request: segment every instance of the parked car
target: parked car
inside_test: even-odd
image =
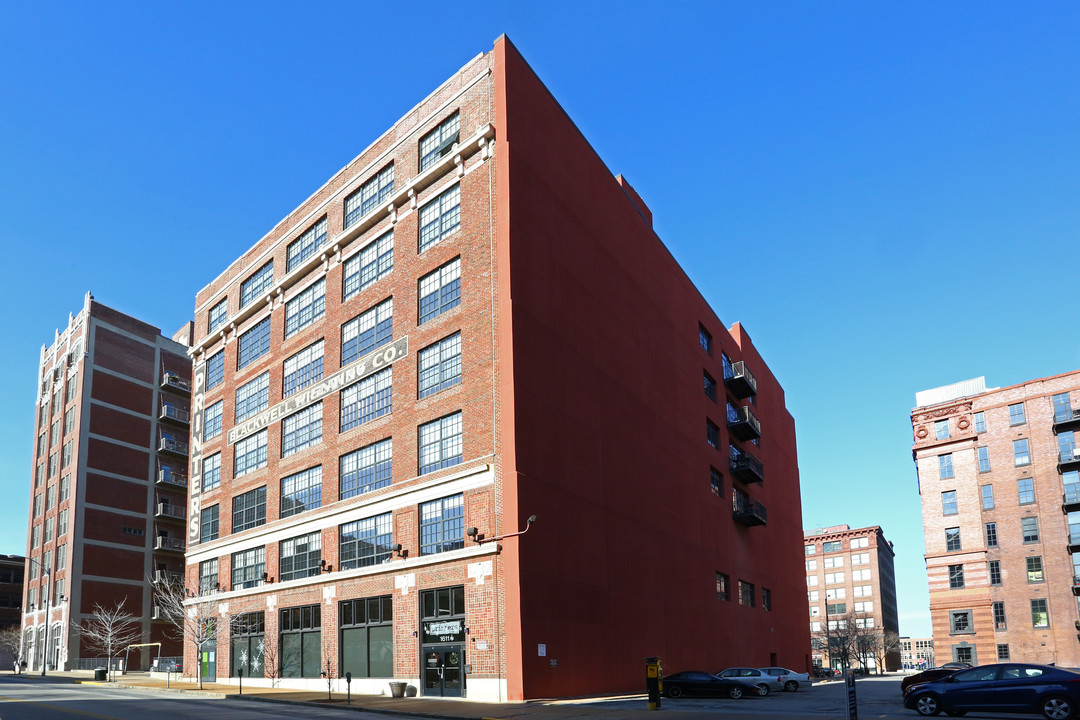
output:
[[[938,680],[954,673],[962,669],[967,669],[973,666],[968,663],[956,663],[954,662],[945,664],[940,667],[931,668],[915,674],[905,677],[901,682],[901,694],[905,693],[910,686]]]
[[[808,686],[812,684],[809,673],[800,673],[781,667],[766,667],[759,670],[780,679],[783,690],[791,692],[797,690],[801,685]]]
[[[813,671],[813,676],[816,678],[830,678],[835,677],[836,673],[832,668],[818,666],[814,666]]]
[[[1010,663],[981,666],[959,671],[934,681],[910,686],[905,696],[904,706],[926,716],[935,716],[943,711],[949,716],[961,716],[970,711],[1041,714],[1049,720],[1068,720],[1080,706],[1080,673],[1049,666]]]
[[[700,671],[686,671],[664,676],[662,680],[663,690],[663,695],[670,698],[679,698],[685,696],[696,696],[727,697],[733,699],[742,698],[750,689],[743,683],[732,679],[722,678]]]
[[[770,675],[756,668],[744,667],[733,667],[721,671],[715,674],[723,678],[733,679],[757,688],[759,696],[767,696],[771,691],[782,689],[783,685],[779,677]]]

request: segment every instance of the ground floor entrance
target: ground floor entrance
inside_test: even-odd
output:
[[[451,644],[447,645],[425,647],[423,654],[423,673],[424,695],[442,697],[459,697],[463,696],[464,676],[464,644]]]

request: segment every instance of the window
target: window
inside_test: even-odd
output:
[[[208,334],[212,333],[226,322],[228,314],[227,298],[222,300],[210,309],[208,315]]]
[[[47,474],[49,478],[52,478],[56,473],[58,465],[58,458],[57,453],[53,453],[49,456],[48,463],[48,469]]]
[[[854,570],[851,572],[852,580],[855,581],[859,581],[863,582],[871,580],[871,569],[862,569],[860,570]]]
[[[810,622],[810,629],[812,633],[816,633],[821,631],[821,621]]]
[[[994,508],[994,503],[993,488],[990,484],[981,486],[982,509],[986,510],[990,510]]]
[[[961,543],[960,528],[955,527],[945,529],[946,551],[950,552],[959,551],[961,550]]]
[[[812,555],[816,554],[816,546],[812,544],[810,545],[804,545],[804,555]]]
[[[393,339],[393,299],[389,298],[344,324],[342,328],[341,363],[343,367],[387,343]]]
[[[1037,517],[1023,517],[1021,521],[1022,538],[1024,543],[1031,543],[1038,542],[1040,537]]]
[[[1058,394],[1052,397],[1054,416],[1054,423],[1060,423],[1072,419],[1072,412],[1069,392]]]
[[[50,484],[47,490],[46,499],[46,509],[55,509],[57,493],[56,495],[57,484]]]
[[[287,246],[287,260],[286,273],[290,272],[316,253],[319,248],[326,244],[327,236],[327,219],[324,217]]]
[[[270,348],[271,317],[267,317],[239,336],[238,343],[238,369],[241,369],[268,352]]]
[[[815,603],[819,601],[820,597],[819,591],[815,590],[811,591],[809,590],[807,594],[809,602]],[[812,609],[818,609],[814,608]]]
[[[423,474],[462,463],[462,415],[460,411],[425,424],[418,427],[419,445],[419,474]]]
[[[949,565],[948,568],[949,583],[950,589],[958,589],[964,587],[964,573],[962,564],[956,565]]]
[[[74,427],[74,408],[69,408],[65,411],[64,418],[64,435],[68,434],[72,432]]]
[[[344,432],[372,420],[392,412],[393,368],[391,366],[352,385],[341,391],[341,431]]]
[[[1040,583],[1044,581],[1043,566],[1041,556],[1026,557],[1027,579],[1029,583]]]
[[[719,439],[719,428],[715,423],[708,419],[706,419],[706,439],[708,444],[714,448],[718,448],[720,440]]]
[[[57,570],[64,570],[66,565],[67,548],[67,544],[61,544],[57,546],[56,553],[56,566]],[[63,594],[62,592],[57,594]]]
[[[998,540],[996,522],[985,523],[986,543],[988,547],[998,547]]]
[[[850,549],[858,549],[865,548],[869,547],[869,537],[862,537],[860,538],[854,538],[850,540],[849,545]]]
[[[69,522],[69,510],[65,509],[59,512],[58,517],[57,538],[63,537],[68,532]]]
[[[459,141],[459,112],[455,112],[433,130],[421,137],[419,144],[420,163],[418,169],[422,172],[433,165],[442,157],[451,152],[453,145]]]
[[[339,471],[340,499],[344,499],[372,491],[390,485],[392,477],[392,446],[390,438],[367,446],[340,458]]]
[[[73,376],[68,378],[66,390],[66,401],[70,402],[75,399],[78,382],[76,377]]]
[[[851,565],[869,565],[870,561],[870,553],[859,553],[851,556]]]
[[[845,572],[835,572],[833,573],[825,573],[825,584],[841,584],[845,582]]]
[[[279,557],[280,577],[281,582],[313,576],[320,574],[321,550],[321,533],[317,531],[311,533],[286,540],[280,542],[280,553]]]
[[[286,303],[285,337],[289,338],[309,326],[325,314],[325,279],[320,279]]]
[[[219,505],[216,504],[200,510],[200,542],[203,543],[217,539],[219,536]]]
[[[826,604],[826,611],[827,615],[841,615],[846,614],[847,610],[846,603]]]
[[[393,678],[393,620],[392,597],[388,595],[381,597],[351,600],[340,603],[341,653],[340,675],[351,673],[353,678],[364,677]]]
[[[222,419],[223,401],[219,401],[207,407],[204,411],[204,430],[203,439],[208,440],[218,436],[222,431]]]
[[[1025,466],[1030,464],[1030,457],[1028,440],[1025,437],[1024,439],[1013,440],[1014,466]]]
[[[420,504],[420,527],[421,555],[427,555],[450,551],[464,547],[463,494],[459,494]]]
[[[862,618],[855,618],[855,628],[875,628],[874,617],[864,617]]]
[[[813,587],[818,585],[818,578],[815,574],[811,576],[807,576],[807,586]]]
[[[455,184],[428,203],[421,207],[419,213],[419,253],[424,251],[447,237],[460,227],[460,186]]]
[[[231,669],[234,674],[241,670],[246,677],[262,677],[266,671],[264,667],[265,631],[265,614],[261,611],[238,615],[230,628]]]
[[[40,517],[43,511],[43,505],[44,497],[42,493],[36,493],[33,504],[33,517]]]
[[[699,343],[702,348],[707,354],[712,355],[712,336],[703,326],[699,324]]]
[[[205,364],[206,380],[206,389],[208,390],[220,384],[224,381],[224,364],[225,354],[223,349],[207,359]]]
[[[842,541],[828,541],[823,543],[823,553],[827,553],[838,552],[842,551],[843,547]]]
[[[989,454],[989,448],[984,446],[977,448],[978,466],[979,472],[982,473],[989,472],[991,468]]]
[[[982,411],[974,413],[974,428],[977,433],[982,433],[986,432],[985,414]]]
[[[266,518],[266,487],[262,486],[237,496],[233,498],[233,510],[232,529],[233,533],[264,525]]]
[[[343,263],[343,299],[347,300],[393,271],[393,258],[394,240],[393,231],[391,230],[370,243]]]
[[[59,485],[60,486],[59,493],[59,502],[63,503],[69,499],[70,495],[70,485],[71,481],[70,474],[61,478]]]
[[[1049,627],[1049,621],[1047,599],[1031,599],[1030,601],[1032,624],[1034,628],[1040,628]]]
[[[296,392],[322,379],[324,366],[323,359],[324,341],[320,340],[284,361],[283,368],[283,397],[287,397]]]
[[[232,590],[244,589],[263,585],[265,572],[265,547],[259,547],[232,554],[231,559],[232,575],[231,580]]]
[[[1002,578],[1000,564],[1000,560],[992,560],[988,562],[988,572],[990,585],[997,586],[1002,584]]]
[[[996,601],[992,603],[992,611],[995,631],[1007,629],[1006,617],[1004,603],[1003,601]]]
[[[221,475],[221,453],[217,453],[204,459],[202,463],[203,472],[202,481],[202,488],[204,491],[214,489],[220,485]]]
[[[268,436],[267,429],[263,430],[237,442],[234,447],[235,454],[234,459],[234,477],[240,477],[246,474],[265,467],[267,463],[267,444]]]
[[[66,467],[70,464],[72,457],[72,441],[68,440],[62,447],[62,454],[61,467]]]
[[[873,593],[872,592],[873,589],[871,585],[858,585],[853,587],[853,593],[854,597],[871,597]]]
[[[458,332],[418,352],[419,376],[419,397],[422,398],[448,388],[461,382],[461,334]]]
[[[321,475],[322,467],[316,466],[281,479],[280,517],[285,518],[321,506],[321,487],[322,479]]]
[[[1033,485],[1033,479],[1029,478],[1022,478],[1017,481],[1018,500],[1020,505],[1030,504],[1035,502],[1035,495]]]
[[[273,282],[273,263],[272,260],[260,268],[241,284],[241,292],[240,307],[242,308],[258,298],[261,294],[272,286]]]
[[[844,556],[833,556],[835,557],[824,558],[823,563],[823,568],[832,569],[844,567]]]
[[[723,486],[722,473],[718,470],[716,468],[710,467],[710,489],[717,495],[721,495],[723,491]]]
[[[949,613],[950,617],[950,630],[951,634],[969,634],[975,632],[972,625],[971,610],[963,610],[961,611],[952,611]]]
[[[199,595],[207,595],[217,590],[220,586],[218,578],[218,560],[215,558],[210,560],[200,562],[199,567]]]
[[[941,493],[943,515],[953,515],[958,514],[956,491],[945,491]]]
[[[946,479],[954,477],[954,474],[951,454],[946,454],[938,456],[939,464],[939,479]]]
[[[996,648],[997,654],[997,659],[1000,661],[1006,661],[1010,659],[1009,644],[997,644]]]
[[[339,551],[339,567],[344,570],[370,566],[391,560],[393,542],[392,531],[392,513],[387,513],[341,525],[339,531],[340,542]]]
[[[453,308],[460,304],[461,286],[461,264],[459,257],[419,279],[419,325]]]
[[[52,542],[54,538],[55,524],[55,517],[50,517],[45,519],[44,542],[47,543]]]
[[[935,422],[935,431],[936,439],[939,440],[948,439],[950,436],[949,419],[945,419],[936,421]]]
[[[826,599],[829,600],[846,599],[846,588],[841,587],[839,588],[832,588],[826,590]]]
[[[1025,424],[1026,422],[1025,412],[1023,403],[1019,403],[1008,406],[1010,426]]]
[[[391,163],[365,183],[357,190],[345,198],[345,228],[349,227],[390,198],[393,192],[394,184],[394,165]]]
[[[724,573],[716,572],[716,592],[717,598],[726,601],[730,600],[730,583],[729,576]]]
[[[739,587],[739,604],[748,607],[755,607],[755,586],[752,584],[739,579],[738,583]]]
[[[715,402],[717,398],[717,384],[714,378],[707,372],[703,372],[704,386],[704,393],[709,399]]]
[[[322,442],[322,417],[323,413],[322,402],[320,401],[298,412],[284,418],[282,422],[282,457],[286,457],[306,448]]]

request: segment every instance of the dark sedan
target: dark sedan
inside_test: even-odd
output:
[[[741,682],[718,677],[705,672],[695,671],[687,671],[663,676],[663,694],[670,698],[679,698],[685,696],[742,698],[747,694],[753,693],[754,689]]]
[[[938,715],[942,711],[951,716],[961,716],[970,711],[1041,714],[1049,720],[1068,720],[1080,706],[1080,673],[1049,666],[1025,664],[995,664],[957,671],[945,677],[928,683],[910,686],[905,695],[904,706],[926,716]]]
[[[902,694],[907,692],[908,687],[913,685],[925,683],[938,680],[954,673],[962,669],[967,669],[973,666],[968,663],[946,663],[940,667],[931,668],[915,674],[905,677],[901,682],[900,690]]]

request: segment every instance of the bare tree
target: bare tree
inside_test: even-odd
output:
[[[0,655],[9,654],[17,666],[21,658],[20,655],[22,631],[20,627],[16,625],[0,629]]]
[[[74,629],[78,632],[85,647],[91,651],[104,654],[107,659],[110,682],[113,678],[113,658],[118,656],[120,650],[142,638],[141,624],[139,619],[124,610],[125,599],[113,606],[108,608],[95,604],[94,610],[88,618],[83,619],[81,623],[72,623]]]
[[[178,583],[164,579],[157,581],[149,581],[154,591],[154,602],[159,616],[170,624],[165,634],[181,643],[188,642],[193,646],[195,657],[199,658],[201,651],[206,647],[217,648],[221,637],[228,641],[231,631],[238,621],[238,617],[220,613],[218,604],[211,596],[193,594]],[[200,690],[203,685],[202,671],[197,662],[196,672]]]
[[[264,670],[264,676],[270,680],[271,687],[276,687],[280,679],[280,667],[278,663],[277,644],[272,637],[268,635],[264,635],[262,642],[262,663]]]
[[[321,672],[327,683],[328,701],[332,700],[332,694],[333,681],[335,677],[333,662],[333,654],[329,643],[323,643],[323,668]]]
[[[886,663],[889,655],[901,652],[901,645],[900,636],[898,632],[891,630],[884,630],[881,634],[881,641],[878,647],[878,663],[879,671],[884,671],[888,670]]]

